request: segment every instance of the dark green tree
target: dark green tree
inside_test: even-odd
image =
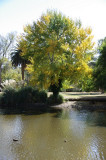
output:
[[[100,40],[98,46],[99,46],[98,48],[99,56],[94,70],[94,74],[93,77],[94,75],[94,80],[96,88],[99,89],[100,89],[104,92],[106,89],[106,36],[104,39]]]

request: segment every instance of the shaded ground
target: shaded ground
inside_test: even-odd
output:
[[[64,99],[68,101],[64,103],[59,105],[53,106],[53,108],[66,108],[70,109],[73,108],[80,109],[95,110],[106,110],[106,93],[104,94],[99,93],[101,92],[60,92],[60,93],[64,98]],[[50,92],[49,95],[51,94]]]
[[[102,94],[100,93],[102,92],[60,92],[60,96],[61,94],[64,98],[64,99],[72,101],[85,100],[101,100],[99,99],[103,100],[106,100],[106,93]],[[49,96],[53,93],[50,92],[48,92],[48,96]]]

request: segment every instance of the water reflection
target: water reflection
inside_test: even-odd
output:
[[[78,159],[84,160],[88,159],[93,160],[102,160],[106,159],[106,155],[105,151],[106,147],[106,136],[105,138],[106,132],[106,114],[102,112],[91,112],[70,110],[64,110],[57,113],[46,113],[38,115],[0,115],[0,160],[28,160],[55,160],[80,160]],[[13,139],[18,139],[18,141],[14,143]]]
[[[22,133],[21,134],[22,128],[22,123],[21,116],[0,116],[0,159],[7,159],[7,157],[12,160],[12,159],[14,160],[16,156],[12,151],[13,149],[13,141],[14,137],[16,139],[21,139]]]
[[[105,138],[106,132],[106,112],[97,112],[79,111],[71,110],[73,111],[66,110],[62,110],[64,111],[58,113],[55,117],[57,118],[66,119],[71,119],[70,121],[70,125],[69,129],[71,130],[72,136],[73,137],[75,138],[75,141],[78,140],[79,140],[79,142],[77,141],[78,147],[80,143],[80,148],[82,145],[81,151],[78,153],[83,154],[83,158],[86,159],[94,160],[94,159],[98,160],[105,159],[104,155],[106,146],[106,136]],[[84,150],[84,155],[82,152],[82,147]],[[81,156],[82,158],[82,155],[78,156],[80,157]],[[99,127],[103,127],[102,129]],[[101,130],[103,131],[100,131]]]
[[[84,111],[79,111],[72,109],[74,110],[69,111],[71,110],[62,110],[58,112],[55,116],[56,118],[67,119],[74,119],[76,121],[83,121],[85,124],[85,122],[90,125],[101,126],[106,127],[106,112],[102,111],[97,111],[93,112],[87,111],[82,110]]]

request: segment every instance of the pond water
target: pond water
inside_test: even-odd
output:
[[[1,114],[0,117],[0,160],[105,160],[106,158],[106,112],[95,112],[68,110],[64,110],[56,113],[46,113],[31,115],[24,115],[20,114],[10,115],[5,115]],[[17,139],[19,141],[13,141],[13,139]]]

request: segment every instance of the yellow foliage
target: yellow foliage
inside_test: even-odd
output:
[[[30,57],[30,53],[31,53],[32,59],[30,59],[31,63],[31,64],[26,66],[28,71],[31,75],[31,83],[35,83],[39,86],[42,87],[47,88],[52,84],[58,84],[59,79],[68,80],[72,79],[74,81],[80,80],[78,79],[85,74],[90,74],[91,70],[88,65],[88,63],[91,59],[91,51],[93,47],[94,43],[92,41],[93,37],[91,34],[92,31],[90,27],[86,28],[76,26],[74,21],[60,14],[49,12],[48,11],[46,15],[42,15],[40,19],[36,22],[36,26],[32,26],[36,29],[35,30],[31,30],[32,27],[30,25],[24,28],[25,35],[20,38],[20,46],[22,50],[22,54]],[[32,37],[33,34],[33,39]]]
[[[44,16],[44,19],[47,24],[49,24],[50,20],[50,15],[48,13],[47,16]]]
[[[85,29],[86,33],[90,35],[92,33],[92,29],[89,27]]]
[[[31,26],[29,25],[23,27],[24,32],[28,34],[29,36],[31,33]]]

